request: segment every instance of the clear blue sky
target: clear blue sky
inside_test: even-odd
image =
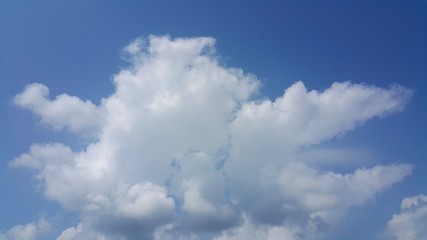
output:
[[[351,131],[320,143],[318,148],[357,149],[369,158],[347,164],[326,164],[321,171],[352,173],[355,169],[397,163],[413,165],[412,174],[396,184],[377,194],[361,206],[351,206],[327,239],[375,239],[383,232],[392,216],[399,213],[402,199],[427,193],[426,177],[427,173],[427,107],[427,4],[426,0],[402,1],[379,0],[375,1],[330,0],[322,1],[273,1],[235,0],[198,1],[194,0],[61,1],[47,0],[42,1],[2,0],[0,4],[0,106],[1,110],[0,191],[0,236],[14,226],[34,222],[42,217],[52,223],[52,230],[46,235],[54,239],[66,228],[77,225],[85,217],[79,210],[71,210],[62,206],[61,202],[46,196],[43,185],[35,179],[35,172],[8,166],[9,162],[24,153],[35,143],[59,142],[69,146],[75,151],[84,150],[91,140],[82,139],[65,131],[56,131],[40,122],[37,116],[13,103],[14,96],[22,92],[26,85],[36,82],[49,87],[51,99],[63,93],[92,101],[96,105],[116,91],[112,82],[115,75],[130,64],[123,59],[122,49],[138,37],[153,35],[168,35],[172,38],[209,36],[216,39],[215,47],[221,66],[242,68],[244,72],[254,74],[262,85],[256,99],[273,99],[283,95],[283,91],[297,81],[303,81],[306,89],[322,91],[330,87],[332,83],[349,81],[387,89],[392,84],[398,84],[412,91],[413,95],[402,111],[364,122]]]

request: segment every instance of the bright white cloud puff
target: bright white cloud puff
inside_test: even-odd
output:
[[[15,96],[14,101],[17,105],[30,110],[40,117],[41,121],[42,122],[51,126],[56,129],[63,129],[65,128],[72,132],[78,132],[90,136],[96,133],[102,125],[102,116],[100,110],[93,104],[89,101],[83,101],[76,97],[65,94],[58,95],[55,100],[48,100],[49,89],[45,86],[39,83],[35,83],[27,86],[24,92]]]
[[[43,187],[46,197],[60,203],[65,208],[79,213],[82,222],[63,231],[57,239],[202,239],[208,236],[212,239],[307,239],[341,219],[349,207],[363,205],[383,190],[404,179],[412,170],[411,166],[403,164],[357,169],[352,173],[332,172],[313,167],[306,161],[298,161],[298,151],[301,147],[314,145],[343,134],[370,119],[401,110],[410,99],[411,91],[397,85],[386,89],[364,84],[354,84],[349,82],[335,83],[324,91],[307,90],[302,82],[296,82],[284,91],[284,95],[274,100],[257,100],[255,96],[261,85],[255,76],[239,69],[226,67],[219,63],[214,48],[215,40],[209,37],[195,38],[152,37],[137,39],[125,48],[126,58],[132,63],[114,76],[115,92],[102,100],[100,106],[63,93],[52,100],[48,99],[48,88],[41,84],[31,84],[13,100],[17,105],[32,111],[46,124],[56,129],[65,129],[84,137],[90,136],[95,139],[82,151],[75,151],[61,143],[33,144],[29,152],[15,158],[10,165],[32,169]]]

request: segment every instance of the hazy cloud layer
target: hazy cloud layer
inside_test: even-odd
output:
[[[411,173],[412,167],[406,164],[380,165],[355,170],[350,173],[330,172],[297,160],[301,147],[314,145],[343,134],[370,119],[402,110],[411,97],[411,91],[397,85],[385,88],[347,82],[335,83],[323,91],[307,90],[302,82],[296,82],[284,91],[284,95],[274,100],[259,100],[255,98],[261,84],[254,75],[246,73],[240,69],[223,66],[218,62],[214,47],[215,40],[211,38],[183,38],[153,37],[137,39],[125,48],[125,56],[131,65],[114,76],[115,92],[102,100],[100,106],[63,93],[52,100],[48,99],[48,88],[41,84],[32,84],[15,97],[15,103],[34,112],[45,123],[56,129],[65,129],[84,137],[90,136],[95,139],[80,153],[60,143],[44,143],[31,146],[29,152],[15,158],[10,165],[32,169],[44,188],[46,197],[81,215],[81,222],[63,231],[57,239],[197,239],[208,236],[215,239],[271,239],[310,239],[312,234],[324,232],[342,218],[349,207],[362,205],[385,189],[402,180]]]

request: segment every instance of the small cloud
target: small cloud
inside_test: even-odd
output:
[[[403,240],[410,240],[427,239],[427,231],[426,227],[427,219],[427,196],[422,194],[417,196],[405,198],[402,200],[401,207],[401,213],[393,215],[392,219],[388,222],[387,229],[387,233],[390,239]]]
[[[43,218],[42,218],[37,221],[38,222],[33,222],[22,225],[17,225],[11,228],[4,233],[0,232],[0,239],[3,240],[34,240],[41,239],[41,238],[52,230],[52,227],[50,223]]]
[[[15,96],[14,101],[15,104],[23,108],[31,110],[34,113],[40,118],[41,122],[46,124],[57,130],[66,129],[71,132],[79,133],[87,137],[92,137],[98,134],[103,122],[103,113],[89,100],[84,101],[74,96],[70,96],[67,94],[63,94],[59,95],[53,100],[48,99],[49,90],[45,85],[38,83],[34,83],[26,86],[25,90],[21,93]]]

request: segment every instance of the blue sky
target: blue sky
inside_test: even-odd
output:
[[[400,230],[410,228],[422,236],[427,236],[418,226],[427,223],[427,215],[404,222],[398,216],[415,216],[426,208],[427,140],[426,122],[427,10],[426,1],[198,1],[191,0],[103,1],[6,1],[0,1],[0,96],[2,149],[0,153],[0,239],[96,239],[98,237],[134,239],[177,236],[187,239],[192,235],[201,239],[241,239],[248,234],[256,239],[309,239],[316,234],[326,239],[415,239]],[[166,204],[160,209],[171,209],[171,217],[155,211],[151,217],[129,215],[129,208],[142,205],[147,193],[157,192],[157,201]],[[71,175],[90,168],[90,162],[99,163],[109,171],[99,179],[112,178],[110,182],[61,178],[61,171],[68,166]],[[194,84],[190,72],[177,80],[184,68],[169,62],[176,58],[178,63],[188,61],[201,79],[207,79],[199,92],[184,92]],[[115,206],[95,213],[87,211],[86,205],[95,204],[92,196],[101,196]],[[380,176],[365,186],[355,180],[338,181],[356,176],[362,168],[369,177]],[[48,171],[55,160],[68,154],[67,146],[72,151],[69,162],[53,172]],[[336,212],[321,203],[322,197],[336,200]],[[46,160],[29,149],[34,143],[47,154]],[[127,70],[148,87],[134,87]],[[70,182],[62,193],[51,184],[63,181]],[[308,179],[328,185],[297,185]],[[144,175],[144,169],[158,170],[158,176]],[[171,161],[177,164],[166,172],[160,168]],[[156,75],[156,71],[179,72],[170,76]],[[61,234],[67,228],[76,235],[68,238]],[[96,189],[79,190],[72,187],[86,185]],[[254,188],[254,194],[245,193],[247,185]],[[111,149],[111,160],[101,162]],[[135,191],[140,191],[135,200],[129,196]],[[218,166],[204,173],[210,163]],[[115,100],[123,104],[125,111],[117,107]],[[222,197],[207,194],[222,191]],[[70,201],[66,196],[84,196]],[[415,203],[405,208],[401,201]],[[49,88],[49,100],[42,93]],[[143,109],[145,102],[153,113]],[[333,173],[341,176],[326,180]],[[115,143],[116,138],[130,144]],[[353,200],[355,196],[364,196],[363,200]],[[323,105],[322,99],[333,99]],[[42,143],[62,143],[55,146]],[[315,204],[307,202],[313,196]],[[98,191],[100,185],[109,186]],[[127,231],[122,225],[131,225]]]

